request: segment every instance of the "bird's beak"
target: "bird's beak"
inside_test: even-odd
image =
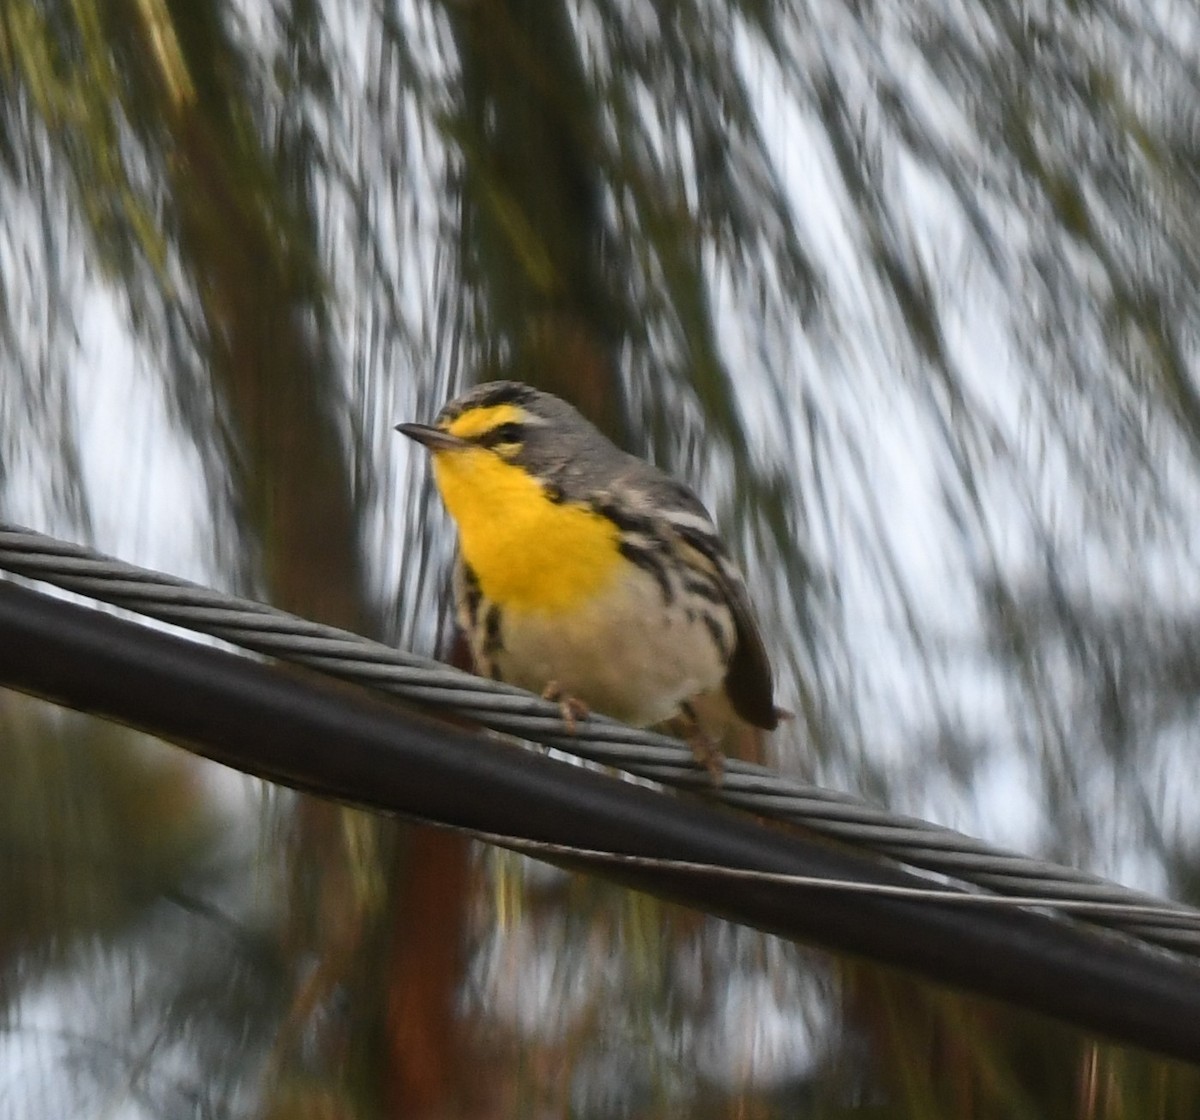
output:
[[[460,449],[469,445],[470,442],[436,427],[414,423],[402,423],[396,426],[395,430],[416,441],[432,451],[438,451]]]

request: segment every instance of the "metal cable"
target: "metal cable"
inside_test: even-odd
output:
[[[83,547],[0,522],[0,568],[262,653],[386,691],[400,698],[638,776],[703,794],[760,816],[793,823],[839,842],[1006,895],[1014,895],[1052,907],[1056,901],[1092,905],[1085,919],[1173,950],[1200,956],[1200,911],[1171,903],[1070,868],[992,848],[979,840],[916,818],[898,816],[845,793],[809,786],[755,764],[729,759],[720,787],[696,763],[690,749],[668,736],[634,729],[602,716],[584,717],[573,734],[565,728],[558,705],[514,687],[480,678],[339,629],[302,619],[261,603],[232,597],[172,576],[126,564]]]
[[[582,863],[614,867],[625,866],[686,873],[714,880],[736,880],[857,895],[919,900],[969,909],[1020,909],[1047,908],[1045,899],[1029,896],[1011,896],[992,893],[969,893],[948,884],[909,886],[821,876],[775,872],[692,861],[630,854],[529,839],[522,837],[437,824],[438,827],[539,859],[566,858]],[[1167,925],[1186,927],[1194,924],[1195,915],[1172,904],[1145,905],[1127,902],[1102,904],[1087,900],[1064,899],[1055,899],[1052,910],[1078,918],[1108,917],[1136,915],[1155,918]]]
[[[299,675],[280,662],[241,655],[0,579],[0,682],[54,704],[117,722],[284,787],[506,843],[543,843],[539,858],[778,935],[903,970],[921,978],[1038,1012],[1085,1031],[1195,1063],[1200,1052],[1200,969],[1195,958],[1169,953],[1128,937],[1103,935],[1052,913],[988,894],[989,903],[954,903],[925,893],[933,880],[799,830],[765,827],[759,820],[566,762],[500,739],[490,744],[481,732],[419,717],[361,688],[339,688],[311,674]],[[920,888],[920,895],[829,886],[852,883]],[[634,857],[629,863],[587,859],[588,851]],[[793,877],[787,884],[759,878],[757,872]]]

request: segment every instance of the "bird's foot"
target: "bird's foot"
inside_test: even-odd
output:
[[[590,715],[590,709],[586,703],[578,698],[565,693],[557,681],[552,681],[547,684],[542,693],[542,698],[554,702],[558,703],[562,719],[569,733],[574,735],[578,728],[578,722]]]
[[[683,737],[688,744],[698,765],[707,770],[714,786],[719,786],[723,779],[725,759],[717,740],[702,727],[695,710],[688,702],[681,706],[679,720]]]

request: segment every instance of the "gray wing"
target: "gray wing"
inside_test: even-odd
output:
[[[729,606],[735,629],[735,645],[726,670],[725,689],[736,713],[750,724],[771,731],[778,725],[779,715],[774,702],[773,673],[742,575],[728,554],[705,507],[688,487],[640,460],[632,459],[632,465],[624,477],[628,485],[645,496],[637,512],[666,521],[680,540],[705,558]]]

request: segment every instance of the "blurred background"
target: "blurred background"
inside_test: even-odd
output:
[[[419,450],[391,433],[500,366],[572,400],[619,441],[693,483],[744,563],[793,720],[769,747],[784,771],[1149,890],[1200,903],[1200,239],[1200,10],[1189,0],[6,0],[0,6],[0,517],[430,654],[447,655],[450,531]],[[981,1002],[452,839],[272,788],[122,730],[0,691],[0,1116],[141,1118],[1196,1117],[1199,1073]]]

